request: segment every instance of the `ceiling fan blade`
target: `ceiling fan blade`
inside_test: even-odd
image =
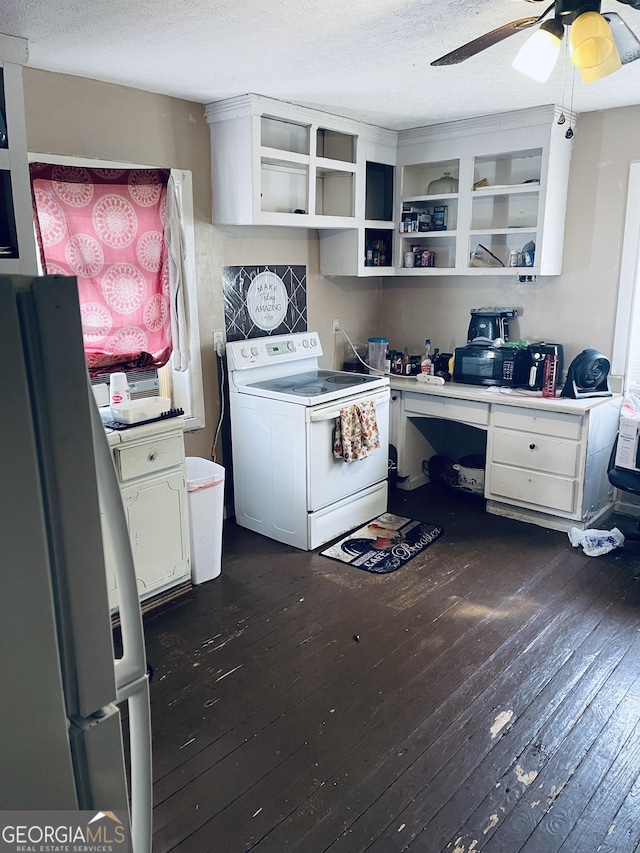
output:
[[[540,15],[516,20],[497,28],[467,43],[430,63],[433,66],[443,66],[457,64],[469,58],[503,40],[515,34],[536,24],[541,20]]]
[[[614,12],[601,13],[609,24],[613,40],[623,65],[636,60],[640,58],[640,41],[624,21],[621,16]]]

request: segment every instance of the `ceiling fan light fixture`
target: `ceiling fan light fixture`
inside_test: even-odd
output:
[[[589,11],[577,16],[571,26],[570,31],[571,61],[579,69],[592,69],[603,65],[615,49],[612,34],[606,19],[598,12]]]
[[[546,82],[549,78],[558,58],[564,30],[563,24],[554,18],[543,23],[524,44],[516,56],[512,64],[515,69],[526,76],[538,82]]]
[[[586,83],[594,82],[607,76],[619,70],[622,66],[620,56],[614,44],[612,52],[604,62],[597,66],[590,68],[581,68],[580,70],[582,81]]]

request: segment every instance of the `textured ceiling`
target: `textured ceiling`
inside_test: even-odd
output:
[[[121,84],[206,103],[250,92],[298,103],[394,129],[398,129],[552,103],[581,112],[640,103],[640,59],[608,78],[585,86],[577,75],[572,96],[572,68],[564,75],[561,62],[546,85],[530,82],[511,68],[511,60],[530,32],[520,33],[457,66],[430,68],[431,61],[465,42],[514,19],[540,14],[547,4],[510,0],[305,0],[47,0],[2,0],[0,7],[0,32],[25,38],[29,41],[29,66]],[[640,12],[615,0],[602,0],[602,11],[616,11],[639,36]]]

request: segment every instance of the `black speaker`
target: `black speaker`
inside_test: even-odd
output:
[[[561,393],[561,397],[577,399],[598,396],[612,396],[608,381],[608,376],[610,369],[610,362],[604,355],[591,347],[582,351],[570,364],[565,383]]]

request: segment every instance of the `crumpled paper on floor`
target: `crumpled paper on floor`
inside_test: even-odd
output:
[[[614,528],[610,531],[594,529],[581,530],[573,526],[568,533],[569,539],[573,547],[582,546],[584,553],[589,556],[599,556],[609,552],[624,544],[624,536],[618,528]]]

